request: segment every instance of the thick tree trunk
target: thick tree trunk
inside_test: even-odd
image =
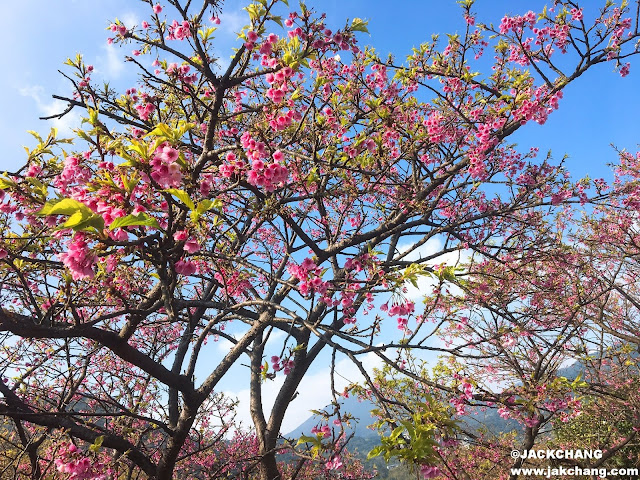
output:
[[[195,414],[199,407],[194,409],[184,406],[179,419],[177,428],[174,434],[169,440],[163,456],[159,461],[155,480],[173,480],[175,467],[178,456],[192,426],[195,418]]]
[[[260,462],[260,480],[282,480],[282,477],[278,468],[275,456],[275,451],[272,449],[268,449],[268,446],[262,445],[263,450],[270,453],[265,453]]]

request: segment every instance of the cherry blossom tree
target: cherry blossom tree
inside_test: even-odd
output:
[[[372,454],[382,454],[415,464],[414,453],[421,443],[401,429],[409,417],[428,434],[425,441],[436,447],[423,473],[452,479],[472,473],[471,478],[520,478],[511,469],[525,467],[577,466],[583,469],[638,468],[637,451],[640,420],[638,409],[638,345],[637,194],[638,156],[622,150],[611,187],[598,180],[596,193],[588,209],[580,210],[568,204],[553,216],[547,215],[548,228],[537,232],[515,231],[495,251],[470,257],[457,273],[435,287],[432,295],[425,300],[430,320],[438,324],[438,337],[452,347],[435,367],[406,354],[403,375],[393,374],[389,367],[377,372],[369,389],[354,388],[359,395],[377,393],[379,406],[391,401],[377,426],[394,425],[406,450],[397,450],[397,442],[384,442]],[[603,452],[596,458],[533,459],[511,456],[512,450],[525,451],[540,449]],[[529,248],[535,243],[548,245],[543,249]],[[509,423],[495,425],[500,418]]]
[[[350,358],[375,385],[360,359],[369,352],[433,389],[438,384],[406,368],[406,351],[457,351],[473,345],[474,338],[462,336],[450,345],[428,343],[437,327],[430,320],[443,312],[437,293],[421,313],[402,291],[406,283],[428,275],[444,286],[456,276],[451,266],[433,266],[443,254],[464,250],[495,261],[498,269],[557,243],[548,221],[565,202],[588,199],[584,183],[571,183],[561,167],[509,146],[505,139],[529,122],[543,123],[560,104],[563,90],[600,63],[609,62],[620,75],[627,76],[638,35],[637,6],[607,4],[587,15],[574,1],[559,1],[543,12],[504,17],[498,26],[477,25],[471,1],[462,2],[465,33],[424,43],[401,66],[358,44],[358,34],[368,28],[358,17],[336,31],[329,30],[323,17],[303,5],[291,11],[285,0],[261,0],[246,7],[248,19],[230,63],[220,70],[213,50],[222,2],[167,0],[166,5],[147,2],[150,16],[139,25],[111,24],[109,42],[133,48],[129,62],[139,73],[138,82],[121,94],[90,79],[94,68],[79,56],[68,61],[73,96],[55,96],[87,114],[72,140],[39,136],[24,165],[2,177],[0,274],[3,287],[0,329],[4,336],[0,413],[7,421],[5,440],[16,454],[8,464],[16,476],[39,478],[54,471],[69,478],[213,478],[224,475],[275,480],[321,474],[355,478],[366,476],[357,465],[347,469],[343,414],[337,409],[333,432],[324,424],[299,442],[281,438],[282,419],[303,378],[325,350]],[[254,436],[229,439],[234,405],[218,391],[221,380],[240,362],[248,363]],[[457,408],[462,411],[482,379],[470,363],[473,376],[454,376],[444,392],[459,392]],[[434,445],[410,457],[427,477],[436,474]],[[271,410],[261,402],[265,381],[284,378]],[[512,358],[503,338],[483,353],[508,364]],[[217,339],[230,341],[231,347],[214,365],[208,352]],[[496,294],[504,286],[495,282],[471,290],[477,296]],[[433,238],[443,241],[439,251],[419,256]],[[556,327],[564,336],[556,342],[570,342],[577,329]],[[568,403],[574,386],[557,386]],[[521,408],[512,415],[538,423]],[[488,60],[493,66],[486,74],[478,71]],[[508,410],[515,402],[499,397]]]

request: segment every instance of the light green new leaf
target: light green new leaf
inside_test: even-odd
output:
[[[83,203],[70,198],[63,199],[46,202],[42,209],[36,213],[39,215],[72,215],[78,212],[83,212],[87,218],[92,215],[92,211]]]
[[[70,216],[67,220],[63,225],[63,227],[68,228],[73,228],[80,224],[86,220],[86,216],[84,215],[82,211],[78,210]]]
[[[128,226],[149,226],[159,228],[159,225],[156,219],[144,213],[141,213],[137,215],[128,215],[124,217],[117,218],[110,224],[109,229],[111,230]]]
[[[383,451],[383,447],[381,446],[375,446],[369,453],[368,451],[367,460],[369,460],[380,455]]]
[[[97,234],[103,231],[105,226],[103,217],[97,214],[93,214],[88,217],[83,217],[84,219],[76,224],[72,225],[67,225],[71,219],[71,218],[62,226],[65,227],[71,228],[75,231],[95,231]]]
[[[195,210],[196,208],[194,202],[190,198],[186,191],[172,188],[164,190],[165,192],[169,193],[174,196],[180,200],[191,210]]]
[[[10,188],[16,185],[15,182],[13,182],[7,179],[1,178],[0,179],[0,189],[4,190],[5,189]]]
[[[304,443],[310,443],[314,444],[317,443],[317,438],[303,435],[298,439],[297,446]]]
[[[157,125],[156,126],[152,131],[145,135],[145,137],[152,136],[157,136],[169,138],[172,136],[172,131],[171,129],[168,125],[161,123]]]
[[[89,448],[89,450],[95,453],[98,452],[103,443],[104,439],[103,435],[96,437],[96,438],[94,442]]]
[[[104,220],[102,216],[94,213],[90,210],[88,206],[74,199],[66,198],[47,202],[37,214],[42,216],[49,215],[65,215],[70,217],[62,226],[62,228],[71,228],[75,231],[88,230],[94,230],[100,233],[104,228]]]
[[[369,33],[367,26],[369,21],[365,21],[360,18],[354,18],[351,25],[351,30]]]

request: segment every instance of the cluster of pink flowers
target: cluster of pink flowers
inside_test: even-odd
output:
[[[128,30],[126,26],[122,24],[111,24],[109,28],[113,32],[123,37],[125,36]]]
[[[552,111],[558,109],[559,105],[559,101],[563,96],[563,92],[559,91],[547,98],[548,90],[546,86],[541,86],[534,91],[531,95],[527,95],[531,100],[523,100],[521,105],[513,113],[515,117],[520,119],[521,124],[524,124],[531,120],[533,120],[539,124],[544,124]]]
[[[224,268],[220,268],[214,275],[214,277],[223,287],[229,297],[236,297],[242,294],[252,286],[249,280],[239,270],[228,270]]]
[[[361,261],[359,258],[355,257],[354,258],[350,258],[346,260],[344,265],[344,269],[348,271],[352,271],[359,272],[363,270],[363,266]]]
[[[260,47],[259,53],[265,56],[271,55],[273,51],[273,47],[277,42],[279,38],[275,33],[271,33],[265,40]]]
[[[42,171],[42,167],[39,165],[34,163],[34,164],[29,165],[29,167],[26,174],[27,177],[37,177],[40,172]]]
[[[321,426],[323,427],[315,426],[311,429],[311,434],[316,435],[320,434],[325,438],[329,438],[331,435],[331,431],[330,426],[326,425]]]
[[[272,356],[271,359],[272,367],[275,372],[282,370],[285,375],[289,374],[293,368],[295,364],[293,360],[289,359],[282,359],[277,356]]]
[[[152,168],[151,177],[161,186],[165,188],[174,187],[179,187],[182,179],[182,175],[179,164],[177,162],[179,155],[179,151],[166,144],[162,144],[156,149],[156,153],[150,163]]]
[[[583,9],[573,8],[570,11],[570,15],[572,16],[573,20],[577,21],[581,21],[583,18]]]
[[[343,463],[339,455],[333,456],[330,460],[325,463],[325,467],[330,470],[335,470],[340,469],[343,465]]]
[[[265,159],[268,155],[266,145],[262,142],[257,141],[252,138],[250,132],[246,131],[241,135],[241,144],[249,160]]]
[[[408,325],[408,320],[406,316],[413,314],[415,310],[415,303],[411,301],[407,301],[400,304],[393,304],[390,309],[387,303],[383,304],[380,308],[381,311],[386,312],[391,316],[400,316],[397,320],[398,328],[400,330],[406,330]]]
[[[258,35],[255,31],[248,31],[246,34],[246,38],[247,40],[244,44],[245,48],[247,48],[247,50],[252,50],[255,48],[255,44],[258,40],[259,36]]]
[[[265,76],[265,80],[271,85],[266,94],[267,97],[277,104],[282,102],[289,90],[290,81],[288,81],[295,73],[291,67],[285,67],[274,73],[270,73]]]
[[[83,456],[75,445],[71,443],[62,447],[54,461],[57,471],[64,474],[69,474],[68,480],[107,480],[110,476],[108,470],[101,462],[93,463],[90,458]]]
[[[486,176],[486,156],[487,152],[491,151],[498,141],[494,134],[507,122],[505,118],[496,117],[492,119],[487,119],[484,123],[478,124],[474,133],[476,142],[469,150],[468,154],[470,166],[469,167],[469,173],[473,178],[483,180]]]
[[[166,72],[168,75],[172,75],[183,81],[184,83],[191,84],[195,83],[198,78],[197,72],[189,75],[191,68],[188,64],[179,65],[176,63],[170,63],[167,67]]]
[[[197,266],[193,261],[181,259],[175,263],[175,269],[176,273],[187,276],[195,274],[198,270]]]
[[[527,22],[531,28],[535,24],[536,20],[536,14],[532,11],[528,11],[525,15],[512,17],[508,16],[503,17],[501,21],[500,28],[500,33],[505,34],[512,30],[515,33],[521,33]]]
[[[550,57],[553,52],[553,45],[557,46],[562,53],[566,53],[566,47],[569,42],[569,36],[571,28],[570,24],[555,24],[552,26],[547,26],[540,28],[533,28],[531,29],[535,37],[535,43],[533,38],[528,38],[525,42],[525,50],[529,51],[532,42],[541,47],[545,42],[550,41],[550,43],[544,47],[545,54]],[[527,61],[517,61],[522,65],[528,65],[530,61],[526,60]],[[514,51],[521,51],[517,46]],[[512,53],[515,46],[511,45]]]
[[[466,400],[472,400],[473,396],[472,394],[473,390],[473,386],[467,380],[463,380],[461,385],[463,389],[462,397]]]
[[[100,213],[104,220],[107,227],[117,218],[126,216],[125,210],[119,207],[115,207],[103,200],[98,200],[100,201],[95,202],[95,209],[96,213]],[[90,207],[94,206],[92,201],[92,205]]]
[[[429,479],[438,477],[441,473],[441,472],[437,466],[426,465],[422,465],[420,468],[420,473],[424,479]]]
[[[241,143],[246,152],[248,158],[253,160],[250,169],[247,174],[247,179],[250,184],[263,187],[268,191],[274,191],[277,187],[286,182],[289,174],[288,169],[280,164],[284,159],[284,155],[280,150],[273,153],[273,162],[267,163],[265,161],[267,156],[266,145],[262,142],[256,142],[247,131],[241,136]],[[234,168],[226,167],[223,173],[230,176],[234,174],[237,165],[231,164]],[[235,159],[235,155],[227,158]]]
[[[139,104],[135,106],[135,108],[141,120],[148,120],[149,116],[155,111],[155,106],[151,103],[145,103],[143,104]]]
[[[363,141],[356,140],[349,145],[345,145],[343,149],[345,154],[346,154],[351,158],[355,158],[365,150],[365,149],[372,153],[375,151],[376,145],[375,141],[371,139],[367,139]]]
[[[169,33],[166,38],[168,40],[183,40],[191,37],[190,23],[184,19],[181,23],[176,20],[173,20],[172,24],[169,27]]]
[[[57,254],[60,259],[63,263],[70,271],[74,280],[85,278],[93,278],[94,274],[93,267],[96,263],[96,256],[91,252],[85,239],[85,234],[81,232],[77,232],[74,236],[69,244],[67,252]]]
[[[504,419],[508,419],[511,418],[511,413],[507,406],[503,406],[498,409],[497,412],[500,417]]]
[[[81,166],[79,157],[73,156],[68,156],[64,162],[64,167],[62,171],[55,180],[55,186],[62,189],[66,189],[71,184],[80,184],[82,185],[87,183],[91,177],[92,173],[88,168]]]
[[[620,51],[620,43],[625,31],[631,27],[631,18],[622,19],[621,16],[622,12],[619,7],[616,7],[608,17],[602,19],[602,22],[609,28],[613,27],[614,29],[609,44],[609,52],[607,56],[607,60],[610,60],[616,57]]]
[[[299,265],[291,264],[288,269],[292,276],[300,281],[299,290],[302,295],[307,295],[315,291],[321,295],[325,295],[329,286],[329,282],[323,281],[321,277],[322,273],[322,268],[316,265],[312,259],[307,258]]]
[[[187,253],[195,253],[201,249],[200,244],[194,239],[189,237],[188,231],[182,230],[176,232],[173,236],[174,240],[179,241],[177,242],[183,241],[185,242],[183,248]]]
[[[566,399],[562,398],[557,398],[549,400],[548,401],[544,403],[544,408],[552,412],[556,412],[563,409],[567,408],[568,404]]]
[[[434,143],[439,143],[445,139],[445,125],[442,123],[444,118],[442,114],[438,112],[432,112],[428,117],[428,118],[423,121],[423,125],[427,128],[427,132],[429,136],[429,140]]]
[[[292,125],[294,121],[299,121],[302,119],[302,115],[297,111],[290,110],[285,113],[276,116],[272,116],[269,121],[270,127],[275,131],[280,131],[285,129]]]
[[[221,176],[225,178],[230,178],[238,174],[245,169],[246,163],[242,159],[238,159],[237,155],[233,152],[228,152],[226,156],[226,163],[221,165],[219,169]]]
[[[619,71],[619,73],[622,77],[626,77],[629,74],[630,70],[630,63],[627,62],[627,63],[622,66]]]
[[[252,163],[252,169],[248,171],[247,180],[250,184],[261,187],[263,187],[269,192],[273,192],[276,188],[285,184],[289,175],[288,169],[276,162],[274,162],[267,164],[261,160],[254,160]]]

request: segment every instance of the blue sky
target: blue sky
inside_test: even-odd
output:
[[[33,144],[26,130],[46,131],[49,127],[37,117],[59,111],[61,105],[53,102],[49,96],[53,93],[69,93],[69,85],[57,71],[67,57],[81,51],[87,60],[96,66],[95,78],[107,78],[114,85],[126,88],[133,84],[121,57],[131,52],[126,48],[106,46],[107,24],[116,17],[126,21],[142,21],[149,7],[134,0],[58,0],[54,2],[39,0],[26,0],[22,2],[7,2],[2,8],[4,18],[10,19],[0,33],[0,39],[7,47],[3,53],[6,74],[0,77],[0,104],[5,115],[0,116],[0,138],[4,154],[0,160],[0,169],[12,169],[24,160],[22,145]],[[554,113],[545,126],[529,125],[515,136],[515,140],[524,147],[539,146],[542,152],[552,148],[555,158],[561,159],[564,154],[570,155],[568,166],[575,175],[589,174],[596,176],[607,174],[601,165],[616,160],[609,143],[632,150],[636,149],[640,131],[637,115],[640,105],[640,71],[633,67],[629,76],[623,79],[613,72],[611,65],[602,65],[587,78],[567,89],[559,111]],[[363,34],[360,41],[374,45],[380,53],[394,52],[400,60],[415,46],[436,32],[448,33],[463,29],[459,7],[454,0],[406,0],[391,4],[378,0],[314,0],[307,4],[327,13],[330,25],[341,26],[347,18],[360,17],[369,19],[370,36]],[[530,9],[538,12],[546,2],[539,0],[477,0],[474,8],[481,21],[497,23],[505,12],[522,13]],[[223,26],[219,36],[221,57],[227,58],[236,39],[232,32],[246,23],[241,0],[226,0]],[[58,126],[74,125],[78,116],[57,121]],[[590,9],[603,2],[590,0],[586,3]]]
[[[116,16],[128,25],[145,20],[149,6],[133,0],[24,0],[20,2],[5,2],[1,9],[6,23],[0,31],[0,41],[5,45],[4,54],[5,75],[0,76],[0,143],[3,147],[0,169],[14,170],[26,159],[22,145],[34,146],[27,129],[46,133],[52,123],[38,120],[39,116],[57,113],[65,107],[52,101],[50,94],[69,94],[68,82],[57,72],[65,59],[83,53],[87,62],[97,67],[93,79],[109,79],[112,85],[123,90],[135,85],[121,56],[130,54],[130,47],[107,46],[107,26]],[[638,115],[640,111],[640,62],[632,63],[631,74],[625,79],[613,72],[613,65],[602,65],[567,89],[559,111],[553,113],[545,126],[528,125],[511,138],[525,151],[535,145],[543,153],[550,149],[557,160],[568,154],[567,166],[576,178],[585,175],[610,177],[605,163],[616,162],[616,156],[609,144],[635,151],[640,139]],[[392,2],[377,0],[315,0],[307,4],[327,13],[328,23],[334,28],[344,25],[347,18],[361,17],[369,20],[370,35],[362,34],[360,44],[372,44],[382,55],[392,51],[400,60],[422,41],[430,39],[432,33],[453,33],[464,28],[456,0],[403,0]],[[312,371],[298,402],[294,402],[283,427],[284,432],[293,428],[308,415],[308,409],[326,404],[329,399],[326,363]],[[499,23],[504,13],[523,13],[530,9],[540,11],[546,2],[535,0],[477,0],[475,7],[479,21]],[[242,1],[226,0],[218,37],[221,58],[227,58],[236,42],[234,33],[246,23]],[[64,132],[79,123],[79,116],[75,114],[53,123]],[[238,383],[226,380],[224,388],[246,398],[246,393]],[[356,370],[345,363],[341,371],[348,377]],[[589,0],[582,3],[591,9],[603,2]],[[267,389],[275,392],[277,383]],[[246,412],[240,418],[247,419]]]

